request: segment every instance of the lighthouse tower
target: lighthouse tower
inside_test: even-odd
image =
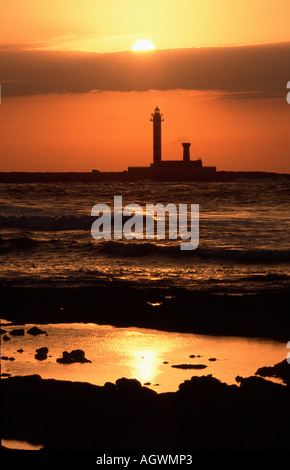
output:
[[[161,161],[161,122],[164,121],[163,116],[160,112],[159,108],[157,106],[154,111],[155,112],[151,114],[151,119],[149,120],[153,122],[153,163],[158,165]]]

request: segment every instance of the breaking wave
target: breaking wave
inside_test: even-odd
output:
[[[0,253],[19,251],[39,250],[52,250],[60,254],[62,250],[73,253],[84,253],[88,256],[92,256],[137,257],[147,256],[164,257],[174,259],[194,258],[210,262],[218,261],[242,263],[290,263],[290,250],[284,249],[277,250],[269,249],[250,249],[246,250],[236,249],[199,247],[195,250],[181,251],[179,241],[164,243],[160,243],[153,241],[118,241],[114,240],[106,241],[86,241],[53,239],[45,240],[38,240],[34,238],[26,237],[14,237],[10,238],[0,238]]]

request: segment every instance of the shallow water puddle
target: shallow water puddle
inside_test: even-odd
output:
[[[192,377],[211,374],[220,380],[229,384],[235,383],[236,376],[248,377],[255,374],[258,368],[264,366],[272,366],[286,358],[286,344],[277,341],[231,337],[219,337],[169,332],[137,328],[118,328],[108,325],[73,323],[75,324],[58,324],[36,325],[47,333],[35,336],[30,335],[26,332],[34,325],[27,325],[18,327],[6,324],[1,326],[7,331],[6,335],[12,339],[2,342],[1,354],[2,374],[9,376],[38,374],[43,378],[88,382],[97,385],[102,385],[106,382],[114,382],[120,377],[135,378],[147,386],[159,392],[176,391],[180,383]],[[91,361],[87,363],[62,364],[57,361],[65,350],[69,352],[78,348],[85,352],[85,357]],[[35,359],[36,349],[48,347],[47,359],[42,360]],[[9,334],[12,329],[24,329],[24,336],[13,336]],[[186,368],[172,367],[183,364]]]

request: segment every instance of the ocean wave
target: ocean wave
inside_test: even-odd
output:
[[[74,215],[70,214],[66,215],[35,215],[31,214],[13,215],[2,215],[0,217],[0,228],[22,229],[25,230],[50,232],[55,231],[91,231],[92,224],[97,218],[90,215],[84,215],[80,214]],[[202,214],[199,222],[200,230],[211,230],[218,227],[223,227],[227,228],[234,233],[238,230],[244,229],[246,230],[255,226],[259,228],[267,227],[273,223],[273,219],[270,214],[267,219],[264,214],[260,220],[257,216],[251,220],[249,217],[240,218],[218,217],[212,219]],[[143,226],[146,228],[147,218],[152,216],[138,215],[134,217],[140,217],[143,221]],[[122,216],[123,224],[131,217],[128,216]],[[114,225],[114,218],[112,213],[112,228]],[[166,232],[168,229],[168,221],[166,218]]]
[[[206,259],[214,258],[212,259],[220,259],[237,261],[244,262],[290,262],[290,250],[283,249],[279,250],[265,249],[249,249],[245,250],[237,249],[229,249],[223,248],[211,249],[201,248],[197,254],[199,257]]]
[[[15,216],[8,216],[0,215],[0,227],[19,228],[34,230],[49,231],[81,230],[90,230],[92,223],[92,217],[84,215],[71,215],[49,216],[32,215],[28,216],[27,215]]]
[[[155,243],[145,242],[129,242],[113,241],[104,242],[100,249],[113,254],[126,256],[151,255],[151,254],[168,256],[169,257],[194,257],[206,260],[222,260],[246,262],[290,262],[290,250],[282,250],[260,249],[244,250],[221,248],[207,248],[199,247],[195,250],[181,251],[178,242],[173,245],[163,245]]]
[[[19,251],[26,250],[36,249],[42,246],[42,242],[36,240],[29,237],[12,237],[14,238],[4,239],[0,239],[0,252],[9,252],[17,250]]]
[[[249,249],[245,250],[239,249],[217,248],[208,248],[200,246],[195,250],[181,251],[179,241],[164,243],[159,243],[155,241],[119,241],[115,240],[103,241],[85,241],[54,239],[43,240],[27,237],[0,238],[0,252],[7,252],[27,250],[35,250],[39,249],[44,250],[52,250],[61,255],[61,251],[70,251],[71,253],[86,254],[86,256],[101,256],[130,257],[139,257],[146,256],[163,257],[171,259],[193,259],[211,262],[257,263],[259,264],[268,263],[278,264],[290,262],[290,250],[284,249]]]
[[[265,274],[254,274],[247,276],[242,277],[235,279],[231,279],[230,282],[252,281],[257,282],[261,282],[266,283],[264,282],[283,281],[287,281],[290,279],[290,275],[287,274],[271,273],[272,272]]]
[[[89,215],[71,215],[73,214],[65,215],[51,215],[47,216],[37,215],[26,215],[0,215],[0,227],[23,229],[42,231],[64,231],[91,230],[92,225],[96,217]],[[146,216],[136,214],[135,217],[141,217],[145,226]],[[131,217],[123,215],[122,219],[124,224]],[[112,214],[112,226],[114,223],[114,218]]]

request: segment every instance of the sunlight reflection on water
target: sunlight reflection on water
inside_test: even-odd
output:
[[[1,446],[2,446],[8,449],[15,450],[39,450],[43,448],[43,445],[37,445],[29,443],[29,442],[17,440],[7,439],[1,439]]]
[[[33,337],[26,332],[33,325],[24,325],[25,333],[23,337],[12,336],[10,341],[2,343],[1,355],[9,359],[2,360],[2,373],[14,375],[25,375],[38,374],[43,378],[89,382],[100,386],[107,382],[114,382],[120,377],[135,378],[143,384],[150,382],[150,387],[159,392],[177,391],[179,384],[195,375],[199,376],[211,374],[220,380],[229,384],[235,383],[236,375],[246,377],[254,374],[259,367],[273,365],[286,358],[286,345],[277,341],[231,337],[220,337],[168,332],[136,328],[118,328],[108,325],[84,324],[50,324],[46,325],[37,325],[48,334]],[[58,364],[56,360],[65,350],[70,352],[75,349],[82,349],[91,363]],[[42,361],[35,359],[35,350],[45,345],[49,350],[47,359]],[[170,367],[177,364],[206,365],[205,369],[177,369]],[[16,326],[5,325],[7,333]]]

